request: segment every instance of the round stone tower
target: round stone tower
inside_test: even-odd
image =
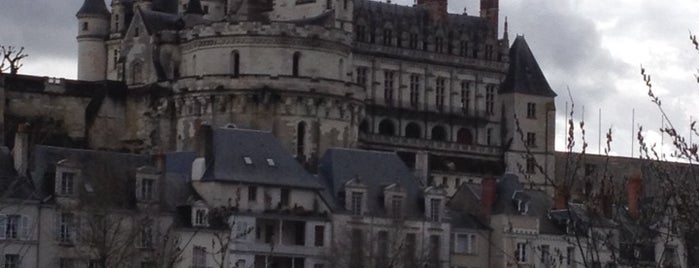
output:
[[[86,0],[76,15],[79,25],[77,38],[78,42],[78,80],[97,81],[106,80],[107,54],[105,41],[109,34],[110,28],[110,13],[105,4],[104,0]]]

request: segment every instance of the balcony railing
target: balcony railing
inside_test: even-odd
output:
[[[360,141],[369,144],[375,144],[386,145],[396,147],[422,149],[440,150],[458,153],[465,153],[478,154],[492,156],[496,156],[502,153],[500,148],[487,146],[475,145],[471,145],[449,142],[421,139],[417,139],[395,136],[391,136],[375,134],[360,133],[359,137]]]

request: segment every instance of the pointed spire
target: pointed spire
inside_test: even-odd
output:
[[[79,10],[76,15],[77,17],[88,16],[98,16],[109,17],[110,13],[106,6],[104,0],[85,0],[82,6]]]
[[[508,24],[508,18],[506,15],[504,23],[504,28],[503,39],[505,42],[505,44],[509,45],[509,41]]]
[[[187,6],[187,11],[186,9],[185,14],[193,14],[204,15],[200,0],[190,0]]]

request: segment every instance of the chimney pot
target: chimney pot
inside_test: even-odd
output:
[[[641,194],[642,186],[642,180],[640,174],[636,173],[630,177],[627,183],[628,195],[628,211],[630,216],[634,219],[638,219],[640,216],[639,203],[639,199]]]
[[[481,182],[482,190],[481,196],[481,200],[483,208],[483,212],[486,217],[490,215],[493,205],[495,201],[496,189],[496,178],[491,176],[487,177],[484,177]]]

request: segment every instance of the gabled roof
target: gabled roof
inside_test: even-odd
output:
[[[422,216],[419,203],[421,194],[417,179],[396,153],[353,149],[331,148],[326,151],[320,161],[319,172],[328,190],[335,200],[336,206],[340,208],[344,208],[343,200],[339,198],[344,191],[344,187],[349,181],[357,179],[367,188],[367,207],[369,215],[386,215],[383,210],[384,205],[380,202],[380,198],[383,194],[384,188],[393,184],[397,184],[405,191],[406,205],[405,211],[407,216]]]
[[[91,16],[89,15],[98,16],[104,16],[109,17],[110,13],[106,6],[104,0],[85,0],[82,6],[77,13],[76,16],[80,17],[81,16]]]
[[[226,128],[215,128],[212,132],[212,152],[210,156],[214,159],[207,159],[207,169],[201,181],[215,181],[238,182],[295,187],[321,190],[322,186],[319,181],[304,169],[283,146],[272,133],[263,131]]]
[[[551,88],[532,52],[523,36],[517,36],[509,52],[510,62],[508,73],[505,80],[501,86],[500,93],[518,93],[549,97],[558,96]]]

